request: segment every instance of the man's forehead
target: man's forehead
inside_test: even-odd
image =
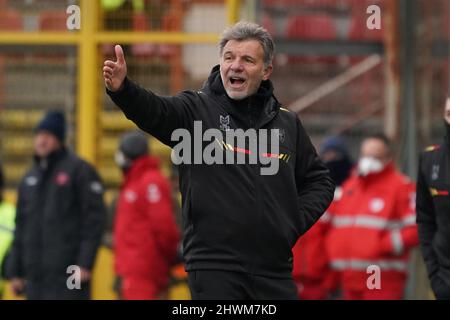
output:
[[[364,140],[361,146],[361,151],[371,153],[379,151],[384,151],[382,150],[387,149],[387,147],[384,143],[384,142],[378,139],[372,138],[368,138]]]
[[[262,46],[259,41],[253,39],[250,39],[246,40],[240,40],[242,41],[234,40],[229,40],[224,47],[223,53],[229,52],[247,54],[263,54],[263,50]]]

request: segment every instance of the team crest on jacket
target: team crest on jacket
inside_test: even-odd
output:
[[[225,131],[231,130],[230,129],[230,116],[228,115],[224,117],[225,116],[220,115],[220,130]]]
[[[103,193],[103,187],[101,183],[97,181],[93,181],[90,185],[91,191],[95,193],[99,194]]]
[[[436,181],[439,177],[440,166],[438,165],[434,165],[432,166],[432,170],[431,179],[434,181]]]
[[[34,176],[30,176],[25,179],[25,184],[28,186],[35,186],[38,182],[38,178]]]
[[[147,189],[147,197],[149,202],[152,203],[156,203],[160,201],[161,197],[161,193],[157,185],[155,184],[150,184]]]
[[[379,198],[375,198],[371,200],[369,204],[369,210],[374,213],[378,213],[384,209],[385,203],[383,199]]]
[[[55,180],[55,181],[58,186],[62,186],[67,185],[70,179],[69,175],[65,172],[59,172],[56,177]]]
[[[135,192],[131,190],[127,190],[124,195],[125,199],[126,202],[131,203],[135,202],[137,200],[137,196]]]
[[[281,128],[273,128],[277,130],[278,130],[278,135],[279,141],[280,143],[284,143],[286,135],[285,129]]]

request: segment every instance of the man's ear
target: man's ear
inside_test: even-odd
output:
[[[268,80],[273,70],[273,66],[274,65],[270,64],[264,69],[263,74],[263,80]]]

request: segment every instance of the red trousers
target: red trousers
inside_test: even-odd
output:
[[[152,280],[145,277],[139,276],[126,276],[122,278],[121,293],[121,298],[125,300],[156,300],[161,299],[161,290]]]
[[[327,299],[328,291],[324,284],[324,281],[310,281],[312,280],[307,281],[303,280],[305,281],[296,281],[297,286],[298,290],[298,296],[300,300],[323,300]]]
[[[403,292],[398,290],[378,289],[368,290],[370,289],[353,290],[343,289],[343,299],[346,300],[403,300]]]

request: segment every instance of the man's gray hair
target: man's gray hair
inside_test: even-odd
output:
[[[255,23],[241,21],[230,27],[225,30],[222,35],[220,42],[220,55],[222,56],[224,48],[228,41],[233,40],[239,41],[250,40],[255,40],[259,41],[263,49],[264,55],[264,65],[267,67],[272,61],[274,53],[274,43],[272,38],[268,31],[264,28]]]

